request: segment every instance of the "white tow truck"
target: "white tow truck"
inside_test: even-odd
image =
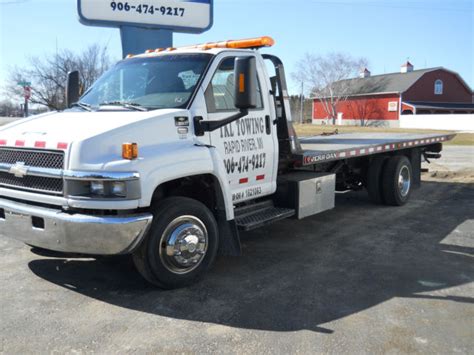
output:
[[[195,281],[213,264],[217,254],[237,255],[241,254],[239,231],[247,231],[286,218],[300,219],[334,208],[335,192],[366,188],[375,203],[400,206],[407,202],[413,189],[419,185],[422,158],[438,158],[444,142],[452,139],[453,135],[431,134],[344,134],[298,139],[292,126],[283,64],[276,56],[259,53],[259,49],[274,44],[269,36],[254,39],[211,43],[181,48],[157,49],[121,60],[79,98],[78,72],[71,72],[68,83],[69,109],[32,117],[0,127],[0,234],[17,239],[37,248],[97,256],[131,254],[140,274],[152,284],[165,288],[183,287]]]

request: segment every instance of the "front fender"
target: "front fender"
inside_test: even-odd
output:
[[[150,168],[141,176],[142,199],[140,201],[140,207],[150,207],[153,194],[157,187],[167,182],[181,178],[205,174],[209,174],[215,176],[220,185],[224,200],[227,220],[231,220],[234,218],[232,196],[226,176],[223,164],[215,148],[206,146],[196,145],[187,145],[172,144],[160,146],[158,154],[155,153],[147,157],[145,151],[145,160],[149,160],[147,164]]]

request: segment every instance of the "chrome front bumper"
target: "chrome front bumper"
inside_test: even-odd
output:
[[[58,210],[24,204],[0,198],[0,235],[18,240],[30,245],[54,251],[89,254],[94,255],[113,255],[130,253],[138,246],[143,239],[150,225],[153,218],[151,214],[145,214],[126,216],[94,216],[78,214],[68,214]]]

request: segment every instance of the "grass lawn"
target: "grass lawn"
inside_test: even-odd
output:
[[[345,126],[338,126],[326,125],[326,126],[307,124],[295,124],[295,128],[299,136],[306,136],[319,135],[325,132],[334,132],[335,128],[340,133],[367,132],[382,132],[405,133],[409,132],[414,133],[453,133],[453,131],[427,130],[415,129],[386,128],[376,127]],[[452,145],[474,145],[474,133],[458,133],[454,139],[443,144]],[[0,127],[2,124],[0,121]]]
[[[456,133],[452,131],[428,130],[414,129],[388,128],[378,127],[343,126],[338,126],[326,125],[326,126],[307,124],[296,124],[295,127],[296,131],[299,136],[304,136],[319,135],[325,132],[334,132],[335,128],[340,133],[367,132],[410,133]],[[457,133],[457,136],[452,140],[443,144],[452,145],[474,145],[474,133]]]

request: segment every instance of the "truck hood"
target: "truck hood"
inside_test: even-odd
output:
[[[145,112],[124,111],[100,112],[72,112],[70,111],[49,113],[32,117],[14,122],[0,128],[0,145],[34,147],[38,147],[38,141],[43,148],[57,149],[60,142],[63,148],[72,142],[82,140],[99,135],[106,132],[141,121],[180,112],[183,110],[169,109],[164,110],[157,110]]]

